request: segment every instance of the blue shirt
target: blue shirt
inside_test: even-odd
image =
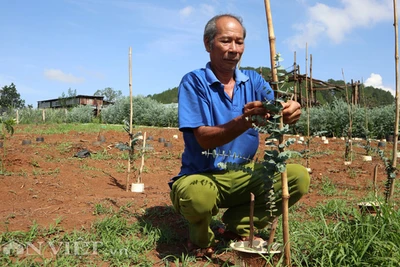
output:
[[[235,69],[235,84],[232,100],[224,91],[224,86],[217,78],[211,69],[209,62],[205,68],[195,70],[185,75],[182,79],[178,89],[178,116],[179,128],[183,133],[183,137],[185,145],[184,151],[182,155],[182,164],[180,173],[172,180],[175,180],[183,175],[217,171],[221,170],[217,163],[224,162],[228,162],[244,163],[244,159],[229,157],[219,157],[208,156],[201,154],[204,150],[198,143],[193,133],[192,129],[202,126],[215,126],[224,124],[241,115],[245,104],[257,100],[262,101],[274,99],[274,95],[269,83],[264,80],[256,71]],[[258,148],[259,142],[258,132],[251,128],[232,141],[222,146],[215,148],[218,152],[235,153],[247,158],[253,158]]]

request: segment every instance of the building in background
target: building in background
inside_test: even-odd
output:
[[[60,108],[70,108],[82,105],[89,106],[93,107],[94,112],[96,116],[100,114],[102,108],[103,108],[113,103],[104,100],[104,96],[96,96],[80,95],[75,96],[63,98],[59,98],[46,100],[38,101],[37,109]]]

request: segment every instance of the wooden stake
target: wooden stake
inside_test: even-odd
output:
[[[129,138],[129,147],[132,148],[132,128],[133,112],[132,93],[132,66],[131,61],[132,51],[130,46],[129,51],[129,81],[130,101],[130,118],[129,125],[130,123]],[[126,182],[126,191],[130,190],[129,189],[129,185],[131,169],[131,158],[132,153],[135,153],[131,150],[130,149],[128,160],[128,168]]]
[[[250,229],[249,244],[249,248],[251,248],[253,247],[254,231],[254,211],[255,197],[253,193],[250,193],[250,218],[249,216],[250,222]]]
[[[274,239],[278,223],[278,217],[276,217],[273,221],[271,225],[270,233],[267,245],[267,246],[269,249],[274,241]]]
[[[310,102],[311,100],[310,104],[310,106],[312,102],[313,103],[315,104],[315,98],[316,98],[313,91],[313,86],[312,69],[312,54],[310,54]]]
[[[298,84],[297,77],[297,73],[298,69],[297,71],[296,55],[296,51],[294,51],[294,65],[293,63],[294,70],[293,74],[294,80],[294,101],[298,102],[297,87],[297,82]]]
[[[396,91],[395,95],[396,105],[396,113],[395,120],[394,135],[392,159],[392,167],[396,169],[397,159],[397,155],[398,139],[399,133],[398,135],[399,119],[399,104],[400,106],[399,97],[399,81],[398,83],[399,77],[398,79],[399,73],[399,68],[398,64],[399,59],[398,46],[398,30],[397,7],[397,0],[393,0],[394,12],[394,25],[393,23],[395,30],[395,58],[396,86]],[[387,198],[388,203],[391,199],[393,195],[395,187],[394,188],[395,183],[395,179],[392,179],[389,190],[389,194]]]
[[[346,160],[348,160],[348,158],[346,158],[346,156],[348,157],[350,153],[350,161],[352,161],[352,125],[353,119],[352,121],[353,116],[352,113],[353,109],[353,105],[351,101],[349,101],[349,97],[347,84],[344,73],[344,71],[342,68],[342,72],[343,80],[345,84],[346,99],[348,107],[349,124],[348,137],[347,136],[349,144],[350,142],[350,147],[349,149],[346,145],[345,159]]]
[[[306,56],[305,60],[306,68],[305,66],[306,71],[305,78],[305,85],[306,101],[307,121],[307,150],[310,151],[309,146],[310,148],[310,104],[308,88],[308,44],[306,43]],[[306,159],[306,167],[309,168],[310,168],[310,163],[309,154]],[[310,153],[308,152],[307,152],[308,154]]]
[[[137,179],[137,183],[141,183],[142,182],[141,175],[143,170],[144,164],[145,147],[146,145],[146,133],[145,131],[143,138],[142,154],[141,159],[141,165],[139,170],[139,174]]]
[[[284,260],[286,266],[291,266],[290,246],[289,235],[289,194],[287,176],[287,172],[285,171],[281,173],[282,195],[282,211],[283,231],[284,253]],[[273,89],[277,90],[278,86],[277,85],[278,79],[276,66],[275,61],[276,52],[275,47],[275,37],[273,25],[272,14],[269,0],[264,0],[265,5],[268,28],[270,48],[270,55],[271,69],[273,85]],[[283,136],[280,136],[279,141],[279,145],[283,144],[284,140]],[[283,128],[283,116],[281,116],[280,124],[280,128]],[[283,152],[284,148],[280,148],[280,152]],[[277,96],[277,93],[274,94]]]
[[[373,182],[373,186],[375,201],[377,198],[377,183],[378,167],[378,163],[374,168]]]

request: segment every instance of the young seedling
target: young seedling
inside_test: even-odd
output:
[[[120,143],[115,146],[121,150],[128,150],[129,154],[128,161],[128,172],[126,182],[126,190],[127,192],[129,188],[129,184],[131,169],[131,165],[132,165],[135,158],[135,146],[139,144],[139,140],[143,139],[142,133],[138,132],[135,134],[132,133],[130,124],[129,122],[125,120],[123,128],[127,132],[129,137],[129,141],[128,144],[126,144]]]
[[[11,137],[14,133],[14,129],[13,125],[15,124],[16,120],[14,119],[5,119],[1,117],[0,118],[1,130],[0,139],[5,141],[2,143],[3,151],[3,158],[7,157],[6,156],[6,146],[7,132]],[[5,169],[4,168],[3,160],[1,160],[0,163],[1,164],[0,169],[1,174],[4,174]]]

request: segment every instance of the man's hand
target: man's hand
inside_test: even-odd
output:
[[[283,122],[286,124],[292,124],[296,123],[299,119],[301,114],[301,106],[298,102],[291,100],[286,101],[288,102],[282,102],[283,108],[282,114],[283,116]]]
[[[263,117],[266,121],[271,115],[267,112],[269,111],[265,109],[262,102],[260,101],[253,101],[255,102],[250,102],[245,105],[244,107],[243,116],[248,119],[247,120],[246,125],[250,128],[252,127],[252,123],[254,122],[254,123],[258,124],[256,121],[252,121],[251,117],[257,115]]]

